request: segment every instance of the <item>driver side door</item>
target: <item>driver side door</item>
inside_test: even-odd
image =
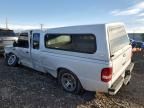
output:
[[[32,67],[31,53],[30,55],[31,51],[30,53],[30,34],[27,32],[24,33],[21,33],[18,39],[18,44],[16,49],[17,51],[18,57],[20,61],[21,64],[27,66],[28,67]]]

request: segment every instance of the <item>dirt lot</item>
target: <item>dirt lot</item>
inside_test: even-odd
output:
[[[77,108],[130,108],[144,108],[144,57],[144,53],[136,53],[133,58],[134,62],[136,63],[135,66],[131,82],[128,86],[124,86],[119,92],[116,96],[108,96],[101,93],[97,93],[94,98],[87,102],[84,98],[88,96],[89,93],[85,94],[81,96],[79,95],[75,95],[67,93],[61,89],[60,88],[57,84],[56,80],[49,75],[42,74],[35,71],[22,66],[16,67],[8,67],[4,65],[4,60],[1,56],[0,61],[0,108]]]

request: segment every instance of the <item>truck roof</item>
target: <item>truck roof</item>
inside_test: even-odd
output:
[[[106,23],[102,24],[98,24],[84,25],[73,26],[61,27],[48,29],[44,32],[48,33],[90,33],[97,30],[102,30],[102,28],[104,28],[108,26],[125,25],[122,23]]]
[[[94,33],[96,31],[106,30],[103,28],[107,28],[105,27],[109,26],[124,25],[124,24],[120,22],[115,22],[117,23],[111,23],[97,24],[82,25],[70,26],[61,27],[53,28],[49,28],[45,30],[37,29],[33,29],[21,31],[20,33],[28,32],[33,31],[33,32],[37,32],[41,33],[39,32],[48,33]]]

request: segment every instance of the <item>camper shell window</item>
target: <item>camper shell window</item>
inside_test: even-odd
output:
[[[109,27],[108,32],[109,36],[110,46],[111,54],[113,54],[127,45],[129,45],[130,42],[128,36],[124,27],[125,26],[117,26],[115,27]]]
[[[70,51],[74,52],[87,53],[92,54],[96,52],[96,37],[92,34],[46,34],[45,37],[45,47],[47,48],[61,50]]]

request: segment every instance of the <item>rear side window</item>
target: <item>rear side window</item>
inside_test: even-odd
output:
[[[45,37],[45,47],[48,48],[60,50],[62,50],[76,52],[85,53],[89,53],[91,54],[96,52],[96,40],[94,35],[90,34],[46,34]]]
[[[21,33],[18,39],[18,47],[25,48],[29,48],[28,34],[29,33]]]
[[[109,35],[110,49],[112,54],[113,54],[124,47],[130,43],[130,42],[125,29],[124,26],[118,26],[114,27],[109,27],[108,31]]]

